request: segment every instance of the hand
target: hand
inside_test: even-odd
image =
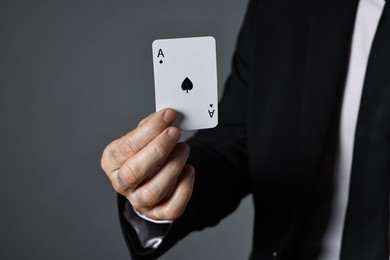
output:
[[[194,180],[195,170],[191,165],[186,164],[190,151],[189,146],[184,143],[178,143],[180,136],[180,130],[172,126],[172,122],[175,120],[176,114],[172,109],[164,109],[145,118],[135,129],[124,136],[110,143],[105,149],[102,156],[101,163],[102,168],[109,178],[115,191],[126,197],[134,208],[150,218],[157,220],[174,220],[180,217],[183,213],[192,193]]]

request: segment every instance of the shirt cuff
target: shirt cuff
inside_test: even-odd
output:
[[[127,200],[125,205],[123,214],[125,218],[132,226],[136,232],[140,243],[143,248],[148,249],[152,248],[154,249],[158,248],[172,224],[173,220],[154,220],[147,217],[141,213],[135,210]]]
[[[148,217],[142,213],[137,210],[133,208],[133,211],[140,217],[150,222],[157,224],[170,224],[174,221],[170,220],[155,220]]]

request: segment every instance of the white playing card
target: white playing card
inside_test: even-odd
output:
[[[218,105],[217,82],[216,47],[215,38],[210,37],[198,37],[155,40],[152,45],[153,53],[153,61],[155,88],[156,111],[169,107],[176,110],[178,116],[176,120],[175,125],[182,130],[191,130],[209,128],[215,127],[218,123]]]

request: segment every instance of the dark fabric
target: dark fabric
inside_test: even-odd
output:
[[[361,259],[380,260],[387,260],[389,256],[388,248],[389,198],[389,152],[390,110],[390,8],[387,2],[382,14],[370,53],[363,91],[362,99],[356,132],[349,198],[343,238],[341,260]]]
[[[255,209],[255,220],[253,246],[250,259],[304,259],[294,255],[295,249],[300,246],[302,231],[308,229],[307,215],[318,202],[316,195],[320,173],[324,172],[327,152],[340,110],[340,103],[346,76],[351,41],[358,0],[329,0],[325,1],[305,0],[298,1],[280,0],[251,0],[237,43],[232,65],[232,72],[227,81],[219,109],[219,125],[213,129],[199,131],[188,143],[192,147],[189,161],[196,168],[195,189],[193,195],[183,216],[173,223],[166,237],[158,249],[153,251],[141,251],[133,228],[121,217],[122,229],[133,259],[155,259],[192,231],[215,225],[223,218],[236,209],[243,197],[252,192]],[[119,213],[123,215],[124,197],[119,197]]]

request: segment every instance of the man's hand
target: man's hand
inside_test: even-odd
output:
[[[165,109],[153,114],[142,120],[138,127],[124,136],[110,143],[104,150],[101,161],[101,166],[111,181],[115,191],[125,196],[134,208],[150,218],[157,220],[174,220],[180,217],[183,213],[192,193],[195,173],[194,168],[186,163],[190,150],[188,145],[184,143],[178,143],[180,136],[180,130],[172,126],[172,124],[177,114],[171,109]]]

